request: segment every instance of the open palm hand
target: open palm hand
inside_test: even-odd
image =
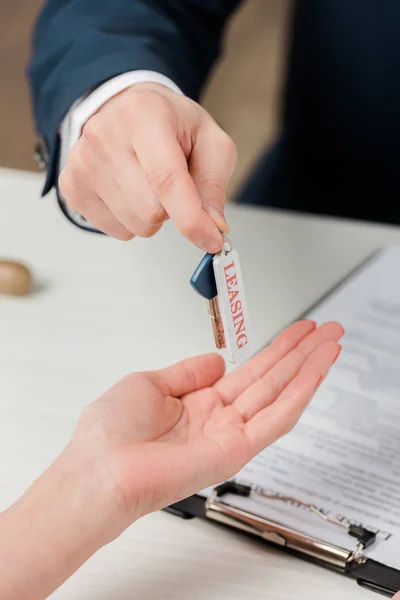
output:
[[[341,350],[337,342],[344,332],[338,323],[328,323],[316,329],[315,322],[303,320],[296,323],[279,335],[271,345],[234,372],[224,377],[224,363],[218,355],[212,354],[191,358],[162,370],[129,375],[84,411],[75,436],[96,461],[96,467],[111,487],[121,509],[121,528],[147,513],[161,508],[232,476],[261,450],[289,431],[296,423]]]

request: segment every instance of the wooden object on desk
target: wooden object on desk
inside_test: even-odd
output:
[[[16,296],[25,295],[31,291],[33,283],[32,273],[30,271],[25,265],[17,261],[5,260],[0,260],[0,294],[8,294]]]

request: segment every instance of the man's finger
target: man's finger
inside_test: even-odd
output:
[[[176,397],[180,397],[193,391],[213,385],[217,380],[223,376],[225,367],[223,359],[218,354],[208,354],[190,358],[158,371],[154,371],[149,374],[154,382],[161,388],[164,394]]]
[[[132,147],[132,132],[129,117],[122,118],[120,113],[116,110],[116,103],[110,102],[101,115],[96,115],[89,120],[84,129],[84,135],[91,150],[85,152],[86,162],[90,161],[90,173],[94,174],[92,181],[94,188],[119,221],[129,230],[142,237],[149,237],[158,231],[163,223],[168,219],[168,215],[150,188],[136,155]]]
[[[112,213],[99,196],[98,197],[93,191],[90,196],[86,198],[82,206],[81,213],[90,225],[110,236],[123,241],[127,241],[132,239],[136,236],[122,224]]]
[[[226,192],[229,181],[236,165],[237,155],[236,148],[230,137],[218,127],[213,120],[207,119],[203,127],[199,128],[191,154],[189,164],[189,171],[195,183],[205,209],[221,231],[228,232],[229,228],[224,216],[224,207],[226,199]]]
[[[134,236],[130,231],[119,222],[95,191],[89,189],[77,174],[73,176],[66,171],[60,174],[59,182],[60,190],[71,209],[76,211],[86,219],[90,225],[112,237],[125,241],[132,239]]]
[[[136,126],[134,148],[140,164],[145,174],[150,187],[180,232],[190,241],[211,253],[215,253],[221,250],[223,243],[223,239],[215,223],[204,209],[203,204],[192,178],[189,173],[186,159],[177,138],[177,134],[169,123],[162,122],[151,119],[143,119]]]
[[[142,232],[151,234],[160,228],[163,223],[168,219],[168,215],[147,182],[145,175],[134,154],[127,146],[124,150],[112,163],[113,167],[114,191],[109,204],[117,218],[129,229],[133,231],[129,225],[132,220],[131,226],[136,228],[134,233],[140,236]]]
[[[253,416],[245,426],[245,433],[249,443],[251,457],[262,451],[267,446],[283,435],[289,432],[297,422],[336,359],[341,348],[335,341],[328,341],[317,348],[297,375],[272,405],[265,408]]]

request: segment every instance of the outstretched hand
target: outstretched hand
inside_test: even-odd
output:
[[[113,500],[119,508],[114,525],[121,530],[142,515],[161,508],[233,475],[260,451],[291,430],[296,423],[338,355],[340,347],[337,343],[344,331],[337,323],[328,323],[316,329],[314,322],[304,320],[294,324],[276,338],[271,345],[236,371],[224,377],[224,365],[220,356],[212,354],[191,358],[162,370],[128,375],[83,412],[72,444],[80,455],[88,457],[112,494]]]
[[[83,412],[72,439],[63,452],[12,507],[0,514],[0,563],[3,567],[0,589],[1,600],[41,600],[52,592],[102,546],[116,537],[134,521],[147,513],[159,509],[232,476],[260,451],[286,433],[294,426],[338,355],[340,348],[337,342],[344,332],[337,323],[328,323],[317,328],[312,321],[301,321],[293,325],[276,338],[269,347],[231,374],[224,376],[224,363],[218,355],[207,355],[189,359],[162,370],[130,375],[118,383]]]

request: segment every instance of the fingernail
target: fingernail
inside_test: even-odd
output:
[[[342,347],[340,344],[338,347],[338,350],[332,362],[332,364],[334,364],[338,358],[341,352],[342,348]]]
[[[229,230],[229,226],[225,218],[223,211],[217,206],[213,204],[206,204],[205,209],[213,220],[219,229],[219,230],[225,232],[223,233],[228,233]]]
[[[207,253],[214,254],[219,253],[221,250],[223,246],[223,238],[221,242],[222,243],[217,243],[216,241],[212,240],[205,243],[199,243],[195,245],[201,250]]]

